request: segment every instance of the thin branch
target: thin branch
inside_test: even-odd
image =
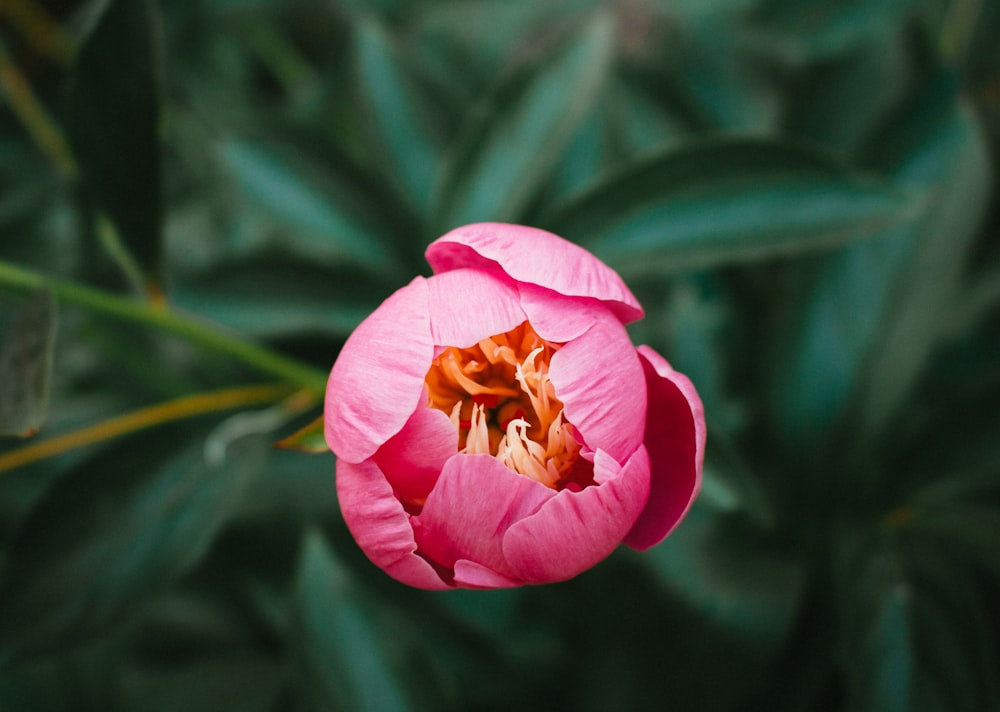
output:
[[[308,389],[317,394],[325,392],[327,374],[299,361],[286,357],[267,348],[244,340],[223,331],[221,327],[198,322],[170,311],[162,304],[139,302],[68,281],[54,278],[0,261],[0,284],[23,290],[33,290],[43,287],[49,288],[59,299],[85,307],[115,318],[154,327],[179,336],[210,350],[229,355],[258,370]]]
[[[14,64],[1,39],[0,42],[0,87],[6,95],[13,110],[34,141],[65,178],[72,179],[77,173],[76,163],[68,144],[59,128],[35,94],[26,78]]]
[[[115,438],[155,426],[204,414],[256,404],[272,402],[290,394],[288,385],[258,385],[232,388],[184,397],[148,407],[11,451],[0,455],[0,473],[44,459],[60,455],[80,447]],[[297,410],[303,405],[303,396],[295,393],[290,400],[290,409]],[[310,395],[310,402],[315,402],[315,397]]]

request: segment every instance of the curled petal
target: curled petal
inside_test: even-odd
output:
[[[508,530],[503,542],[503,554],[517,577],[528,583],[543,583],[568,579],[593,566],[608,556],[632,527],[647,498],[649,490],[649,458],[641,446],[623,467],[601,449],[595,454],[595,469],[603,483],[575,492],[564,490],[541,506],[537,513],[518,522]]]
[[[537,285],[567,296],[589,297],[603,301],[624,324],[639,319],[644,314],[641,306],[617,273],[584,249],[556,235],[536,228],[500,223],[481,223],[456,228],[427,247],[426,258],[437,274],[465,267],[480,269],[499,268],[517,282]]]
[[[471,561],[461,559],[455,562],[454,571],[454,581],[456,585],[466,588],[483,589],[505,588],[521,586],[524,582],[504,576],[486,567]]]
[[[700,488],[706,435],[706,429],[702,403],[694,387],[686,376],[673,370],[664,358],[646,345],[637,349],[643,367],[648,395],[648,409],[644,438],[651,462],[651,485],[648,503],[624,542],[637,550],[644,550],[660,542],[681,520],[690,508]]]
[[[562,295],[536,285],[522,284],[518,287],[520,295],[521,306],[535,331],[543,338],[550,342],[563,343],[573,340],[587,331],[602,315],[607,314],[607,308],[602,304],[593,300]]]
[[[620,463],[626,461],[643,441],[643,421],[646,413],[646,391],[643,372],[634,348],[624,327],[608,314],[601,315],[590,329],[578,338],[566,344],[551,357],[550,376],[557,397],[564,404],[565,414],[589,449],[594,450],[603,449]]]
[[[422,502],[429,493],[448,458],[455,454],[458,448],[458,435],[454,425],[445,413],[434,408],[418,407],[401,430],[376,452],[373,459],[400,498],[416,503]]]
[[[357,463],[369,457],[405,424],[420,402],[424,386],[424,380],[434,355],[429,313],[427,280],[418,277],[408,285],[398,290],[360,324],[347,340],[330,373],[325,400],[325,434],[328,445],[339,459]]]
[[[510,568],[504,559],[502,549],[502,536],[512,524],[536,511],[546,501],[556,495],[555,491],[528,477],[515,473],[491,455],[455,455],[447,463],[419,516],[413,518],[416,540],[422,553],[443,567],[454,568],[457,561],[464,559],[485,567],[503,577],[513,578]]]
[[[373,563],[401,582],[424,589],[438,590],[449,588],[428,562],[415,553],[417,548],[409,516],[395,497],[390,486],[375,463],[369,460],[357,464],[338,459],[336,481],[338,498],[345,522],[360,547]]]
[[[519,294],[512,284],[497,272],[493,274],[467,269],[459,269],[428,278],[431,331],[435,345],[444,346],[470,347],[484,338],[510,331],[527,318],[519,303]]]

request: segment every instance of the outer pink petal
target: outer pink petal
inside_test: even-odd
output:
[[[427,280],[419,277],[392,295],[359,325],[346,342],[332,369],[327,387],[325,405],[325,437],[332,451],[342,460],[357,463],[369,457],[403,426],[420,402],[425,377],[433,358],[434,346],[431,336]]]
[[[625,540],[626,544],[638,550],[644,550],[660,542],[679,523],[690,508],[700,488],[706,435],[706,429],[702,403],[693,385],[687,377],[673,370],[665,359],[646,345],[637,348],[643,366],[648,392],[648,410],[644,440],[651,462],[651,489],[648,503]]]
[[[373,563],[401,582],[420,588],[436,590],[449,588],[428,562],[415,553],[417,548],[409,517],[393,494],[391,487],[373,462],[367,461],[357,464],[338,459],[336,480],[338,497],[345,522],[360,547]]]
[[[414,517],[414,527],[420,550],[435,562],[449,568],[453,568],[458,560],[465,559],[486,567],[502,576],[512,577],[512,572],[502,555],[502,536],[512,524],[536,511],[543,503],[556,495],[555,491],[527,477],[513,472],[491,455],[474,455],[456,455],[448,461],[419,516]]]
[[[446,414],[439,410],[427,407],[417,407],[402,429],[377,451],[372,458],[400,497],[412,501],[422,500],[429,494],[448,458],[456,454],[458,447],[458,434],[455,426]]]
[[[603,449],[619,462],[625,462],[642,442],[646,408],[646,389],[642,368],[625,328],[609,315],[602,315],[586,333],[565,345],[551,357],[549,373],[557,396],[565,406],[565,415],[591,450]]]
[[[518,282],[538,285],[564,295],[595,298],[606,303],[624,324],[639,319],[644,314],[641,306],[616,272],[584,249],[556,235],[536,228],[500,223],[481,223],[456,228],[427,247],[426,258],[437,274],[464,267],[480,269],[497,267]]]
[[[543,505],[537,513],[518,522],[508,530],[503,543],[503,552],[518,577],[529,583],[541,583],[559,581],[573,577],[603,560],[617,547],[633,525],[647,499],[649,490],[649,460],[642,446],[621,468],[605,451],[597,451],[595,458],[595,470],[602,471],[603,484],[586,488],[579,492],[564,490]]]
[[[524,582],[504,576],[488,568],[474,562],[461,559],[455,562],[454,573],[455,585],[467,588],[486,589],[515,587],[523,585]]]
[[[519,295],[513,284],[499,274],[467,269],[461,269],[433,276],[428,279],[431,331],[435,345],[465,347],[471,346],[484,338],[509,331],[523,322],[527,318],[519,303]]]

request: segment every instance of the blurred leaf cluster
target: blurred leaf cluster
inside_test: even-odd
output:
[[[1000,5],[990,0],[263,0],[4,0],[0,5],[0,430],[0,710],[187,710],[606,709],[980,711],[1000,706],[1000,519],[1000,202],[995,177],[1000,147]],[[425,245],[453,226],[489,219],[547,227],[591,250],[623,275],[648,311],[632,333],[692,377],[705,401],[710,436],[703,493],[687,520],[661,545],[642,556],[625,550],[573,581],[539,589],[431,594],[400,587],[363,559],[341,521],[333,487],[334,457],[271,448],[278,439],[309,445],[326,372],[350,330],[391,292],[421,272]]]

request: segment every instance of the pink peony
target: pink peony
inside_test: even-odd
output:
[[[456,229],[431,244],[425,254],[436,275],[417,278],[393,294],[350,335],[331,372],[326,396],[325,439],[337,457],[337,490],[344,519],[361,548],[374,563],[401,582],[427,589],[505,587],[567,580],[601,561],[621,542],[641,551],[661,541],[686,514],[700,486],[705,433],[702,405],[692,383],[647,346],[633,347],[623,325],[644,315],[640,305],[616,273],[585,250],[543,230],[506,224],[475,224]]]

